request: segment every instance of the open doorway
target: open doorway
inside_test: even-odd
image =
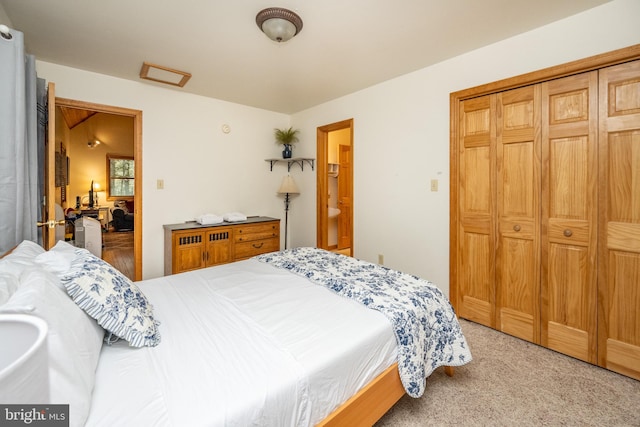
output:
[[[319,127],[317,131],[317,156],[318,160],[317,173],[317,244],[319,248],[336,251],[348,255],[353,256],[353,118],[343,121]]]
[[[59,98],[55,97],[55,117],[49,119],[50,126],[55,123],[56,156],[60,151],[65,153],[67,165],[67,180],[63,183],[57,182],[55,188],[56,203],[69,213],[68,218],[76,218],[95,213],[94,218],[99,221],[101,228],[102,257],[132,280],[142,280],[142,158],[141,137],[142,111]],[[115,189],[128,183],[121,177],[114,179],[112,172],[115,162],[127,162],[132,172],[127,178],[133,190],[128,193],[120,193]],[[115,227],[114,202],[126,202],[125,210],[128,214],[129,223],[126,228]],[[75,230],[70,220],[65,239],[73,239]]]

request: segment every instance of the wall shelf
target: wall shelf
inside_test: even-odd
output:
[[[264,160],[270,163],[270,170],[273,171],[273,165],[279,162],[283,162],[287,163],[288,172],[290,172],[291,166],[293,164],[298,164],[303,172],[304,170],[304,162],[308,163],[311,167],[312,171],[314,170],[314,165],[315,159],[311,158],[291,158],[287,159],[277,158],[273,158]]]

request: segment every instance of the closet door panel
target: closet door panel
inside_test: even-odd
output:
[[[607,368],[640,380],[640,60],[601,70],[599,86],[601,102],[600,107],[600,179],[599,270],[598,364]]]
[[[541,344],[547,347],[595,364],[597,343],[596,316],[597,272],[596,268],[597,240],[597,115],[598,108],[597,72],[591,72],[542,83],[542,227],[541,298]]]
[[[493,221],[495,198],[494,160],[495,120],[495,96],[487,96],[462,102],[460,108],[460,123],[461,135],[459,159],[460,169],[459,209],[458,272],[458,300],[454,302],[458,316],[495,328],[494,314],[495,288],[495,250]]]
[[[459,316],[488,326],[492,326],[493,311],[491,301],[493,301],[493,285],[494,279],[492,275],[494,269],[488,264],[487,259],[491,259],[492,255],[489,249],[492,245],[487,234],[483,233],[476,233],[471,230],[464,230],[463,244],[465,248],[465,258],[463,262],[463,274],[461,286],[462,303],[458,312]]]
[[[497,116],[496,153],[497,175],[497,226],[498,230],[496,270],[496,322],[499,330],[539,344],[539,309],[539,287],[540,239],[539,235],[540,201],[540,85],[535,85],[497,94]]]

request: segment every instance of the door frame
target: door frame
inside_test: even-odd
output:
[[[55,97],[55,105],[53,109],[55,115],[55,107],[67,107],[93,111],[115,115],[119,115],[133,118],[134,164],[134,190],[135,194],[134,201],[134,275],[135,281],[142,280],[142,174],[142,111],[131,109],[87,102],[57,97]],[[55,123],[55,116],[50,114],[49,121]]]
[[[345,129],[349,129],[350,133],[350,143],[353,157],[353,130],[354,118],[318,127],[317,132],[317,189],[316,193],[317,199],[317,239],[316,244],[318,248],[324,249],[328,249],[328,170],[327,166],[328,156],[328,136],[329,132]],[[350,254],[352,257],[354,252],[353,217],[353,199],[352,204],[350,223],[351,245]],[[354,166],[352,161],[349,179],[353,198],[353,172]]]

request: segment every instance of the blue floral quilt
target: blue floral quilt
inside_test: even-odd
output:
[[[375,264],[315,248],[295,248],[288,250],[260,255],[256,259],[307,278],[317,284],[322,285],[338,294],[355,300],[369,308],[380,311],[389,319],[394,330],[398,346],[398,364],[401,381],[407,393],[413,397],[420,397],[424,392],[427,377],[439,366],[462,366],[473,359],[452,307],[439,289],[428,281]]]

